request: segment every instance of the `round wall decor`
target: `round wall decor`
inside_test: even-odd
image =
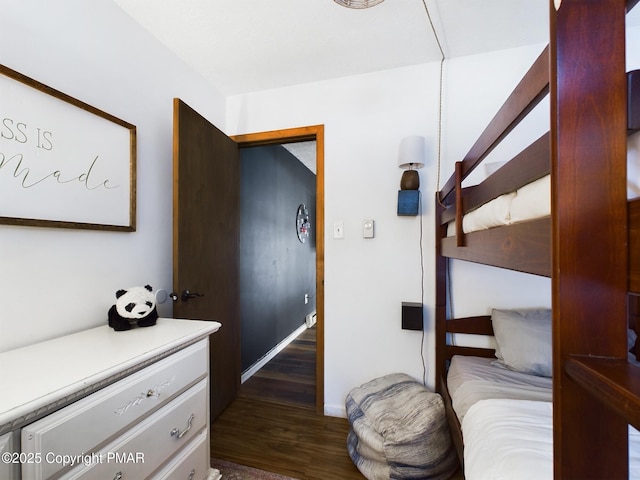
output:
[[[308,210],[304,204],[300,204],[297,210],[296,217],[296,231],[298,239],[301,243],[305,243],[306,239],[309,237],[311,224],[310,223]]]

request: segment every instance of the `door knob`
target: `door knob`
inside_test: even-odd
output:
[[[181,297],[182,301],[186,301],[193,298],[205,296],[201,293],[192,293],[187,289],[182,292]]]

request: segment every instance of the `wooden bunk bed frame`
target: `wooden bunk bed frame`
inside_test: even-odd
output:
[[[447,319],[448,259],[460,259],[550,277],[552,286],[553,340],[553,427],[554,479],[628,478],[628,423],[640,429],[640,369],[627,361],[627,327],[640,311],[638,299],[628,293],[640,293],[640,200],[626,201],[626,124],[625,16],[640,0],[563,0],[558,10],[550,0],[550,42],[462,161],[456,163],[455,172],[436,196],[436,387],[445,400],[456,446],[462,461],[463,437],[447,391],[445,380],[448,361],[457,354],[494,357],[494,350],[447,345],[449,333],[493,334],[489,316],[460,319]],[[551,177],[551,217],[468,234],[462,232],[462,214],[503,193],[510,192],[549,173]],[[546,95],[550,95],[551,117],[550,131],[480,185],[463,189],[462,182],[492,150]],[[448,238],[446,222],[456,221],[456,235]]]

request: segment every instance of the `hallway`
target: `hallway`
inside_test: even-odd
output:
[[[278,403],[297,406],[304,408],[315,409],[315,387],[316,327],[307,329],[294,340],[288,346],[244,383],[242,385],[240,391],[241,396],[257,400],[267,400]]]
[[[346,446],[346,439],[349,427],[347,419],[322,416],[315,414],[315,327],[305,331],[264,367],[242,385],[239,396],[211,426],[211,456],[217,458],[293,477],[302,480],[324,480],[328,479],[355,480],[364,479],[349,457]]]

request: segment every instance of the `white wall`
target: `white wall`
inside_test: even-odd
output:
[[[405,372],[419,379],[423,377],[420,332],[401,330],[401,301],[421,302],[421,286],[424,285],[425,331],[424,351],[428,384],[433,387],[434,339],[434,195],[437,183],[438,63],[424,65],[232,97],[228,99],[228,133],[245,133],[317,124],[325,126],[325,412],[344,416],[344,399],[350,389],[378,376],[397,371]],[[477,136],[540,51],[542,46],[460,59],[445,64],[443,159],[443,183],[452,171],[454,161],[462,159]],[[493,307],[550,305],[550,281],[545,279],[457,261],[452,269],[456,286],[464,286],[468,294],[454,297],[456,313],[483,314]],[[401,138],[408,135],[423,135],[427,138],[429,162],[421,171],[423,214],[421,218],[396,216],[397,193],[401,171],[397,166],[397,151]],[[362,220],[375,219],[375,239],[363,239],[361,233]],[[344,221],[345,237],[342,241],[333,239],[333,223]],[[420,266],[420,231],[422,227],[425,276],[422,285]],[[490,287],[497,284],[503,288],[497,293]]]
[[[401,301],[421,301],[420,241],[420,219],[416,217],[400,217],[396,216],[397,192],[402,171],[397,166],[398,147],[402,136],[421,135],[427,137],[429,158],[435,157],[435,133],[437,125],[437,63],[286,88],[228,98],[228,133],[245,133],[318,124],[325,124],[325,409],[330,414],[344,414],[344,398],[348,390],[376,376],[403,370],[421,379],[421,332],[400,330]],[[421,172],[425,195],[423,202],[426,213],[422,218],[425,223],[431,222],[435,164],[431,162]],[[432,286],[433,238],[424,238],[426,283]],[[362,239],[362,223],[366,218],[375,220],[375,239]],[[344,221],[344,239],[333,240],[333,223]],[[431,312],[427,308],[427,323],[433,322]],[[432,295],[427,293],[425,301],[430,304]]]
[[[180,97],[220,127],[224,128],[225,98],[159,44],[109,0],[84,1],[80,0],[0,0],[0,46],[4,65],[137,126],[138,204],[137,229],[136,233],[104,232],[0,225],[0,351],[103,324],[117,289],[149,283],[156,289],[170,289],[172,277],[171,243],[172,207],[172,98]],[[170,305],[159,305],[160,314],[171,314]]]

